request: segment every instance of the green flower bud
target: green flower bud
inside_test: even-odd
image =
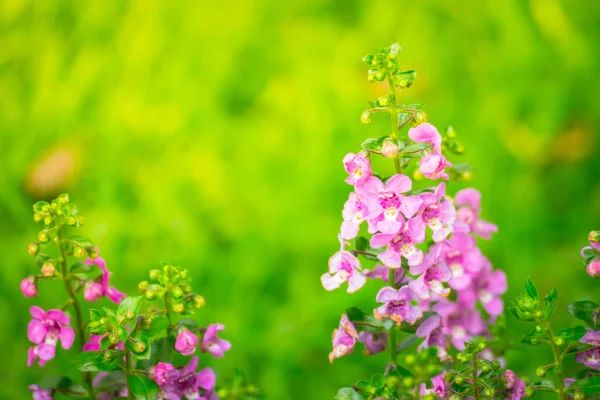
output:
[[[456,137],[456,133],[453,127],[452,126],[448,126],[446,130],[446,136],[449,138],[454,138]]]
[[[536,311],[535,314],[535,318],[540,319],[544,317],[544,315],[542,311]]]
[[[491,388],[487,388],[483,390],[483,395],[489,398],[493,398],[494,394],[495,396],[495,391]]]
[[[99,322],[103,325],[107,325],[109,321],[108,320],[106,317],[101,317],[103,318],[100,318]]]
[[[125,318],[128,320],[131,320],[135,316],[133,312],[130,311],[125,314]]]
[[[65,204],[69,203],[69,195],[65,193],[66,194],[63,194],[59,195],[57,199],[59,204],[62,205],[67,205]]]
[[[539,345],[539,339],[535,338],[532,338],[530,341],[531,344],[535,346]]]
[[[369,54],[369,55],[364,56],[362,60],[365,64],[369,66],[373,65],[374,60],[375,58],[374,56]]]
[[[147,347],[144,343],[140,341],[136,341],[133,345],[133,350],[137,353],[141,353],[145,351]]]
[[[91,321],[87,326],[87,328],[93,330],[103,325],[98,321]]]
[[[485,343],[481,342],[482,343],[478,343],[477,347],[478,351],[483,351],[485,349],[486,345]]]
[[[37,255],[40,249],[38,244],[36,243],[30,243],[28,247],[28,252],[32,255]]]
[[[543,330],[542,326],[538,325],[536,325],[535,330],[537,333],[541,333]]]
[[[388,105],[389,103],[389,99],[387,95],[381,97],[379,97],[378,100],[379,105],[383,106],[384,107]]]
[[[594,230],[590,232],[588,236],[589,241],[593,243],[600,243],[600,230]]]
[[[179,298],[183,296],[183,291],[180,287],[176,286],[174,286],[171,292],[174,297]]]
[[[395,43],[391,45],[388,53],[388,58],[391,60],[396,60],[399,52],[401,49],[400,45],[397,43]]]
[[[33,217],[34,221],[37,223],[39,223],[42,219],[43,218],[41,214],[37,213],[35,213]]]
[[[118,343],[119,342],[119,338],[118,335],[113,333],[108,336],[109,340],[110,343],[113,344],[113,345]]]
[[[85,220],[83,216],[78,216],[77,218],[76,216],[77,224],[80,226],[84,225]]]
[[[497,369],[501,368],[501,363],[499,361],[495,360],[493,361],[492,361],[491,365],[494,370],[499,370]]]
[[[407,377],[403,377],[402,383],[404,388],[410,388],[414,386],[415,382],[414,378],[409,376],[405,376]]]
[[[65,215],[64,214],[63,210],[59,209],[56,211],[56,215],[61,216]]]
[[[180,303],[176,303],[175,305],[174,303],[172,307],[175,312],[179,313],[183,313],[183,312],[185,309],[184,305]]]
[[[179,278],[183,280],[186,279],[187,279],[188,275],[188,271],[187,270],[183,270],[181,271],[180,271],[178,275],[179,275]]]
[[[79,247],[75,247],[73,251],[73,255],[77,258],[82,258],[86,256],[86,252],[83,248]]]
[[[150,280],[154,280],[155,281],[159,280],[161,276],[161,272],[159,271],[160,270],[154,269],[149,272],[149,276]]]
[[[157,294],[156,291],[152,290],[146,290],[145,295],[148,300],[152,300],[155,299]]]
[[[43,207],[42,205],[42,212],[47,213],[49,212],[50,208],[48,205],[44,205]]]
[[[481,365],[481,371],[485,373],[489,372],[492,368],[490,364],[486,363]]]
[[[75,217],[71,216],[69,218],[68,216],[67,222],[69,226],[75,226],[77,223],[77,219]]]
[[[400,382],[400,381],[399,377],[395,376],[388,376],[386,380],[386,386],[389,388],[396,388],[399,386]]]
[[[427,114],[422,111],[418,111],[414,113],[414,119],[417,124],[421,124],[427,121]]]
[[[560,346],[564,345],[564,341],[563,339],[559,337],[555,337],[553,342],[556,346]]]
[[[527,397],[531,397],[534,396],[535,392],[535,389],[533,387],[529,386],[528,385],[525,389],[525,394]],[[579,398],[582,399],[583,399],[583,397]],[[576,397],[573,398],[577,399]]]
[[[50,277],[55,275],[56,271],[55,267],[52,261],[48,260],[43,263],[42,268],[41,270],[43,275],[47,277]]]
[[[50,241],[50,239],[47,233],[43,231],[38,233],[38,240],[43,243],[46,243]]]
[[[199,309],[205,306],[205,300],[203,296],[198,295],[194,295],[193,300],[192,299],[194,308]]]
[[[187,294],[191,292],[192,291],[192,287],[188,284],[182,284],[184,285],[180,285],[180,286],[185,294]]]
[[[361,115],[361,122],[365,124],[371,124],[372,122],[372,114],[369,110],[365,110]]]
[[[105,352],[103,356],[104,356],[104,358],[108,361],[112,360],[114,357],[114,353],[109,350]]]
[[[465,378],[461,375],[459,375],[454,379],[455,383],[456,383],[460,385],[460,384],[464,383]]]
[[[405,357],[405,361],[404,361],[406,365],[411,365],[415,364],[416,360],[416,358],[414,354],[407,354]]]
[[[383,81],[385,78],[386,77],[386,73],[384,71],[380,70],[376,70],[375,74],[375,78],[379,81]]]
[[[547,371],[546,370],[544,367],[538,367],[536,370],[536,375],[539,377],[543,377],[545,376]]]
[[[138,289],[141,291],[146,291],[149,286],[149,282],[147,281],[143,281],[138,284]]]
[[[397,82],[398,86],[402,89],[406,88],[408,85],[408,80],[405,78],[400,78]]]

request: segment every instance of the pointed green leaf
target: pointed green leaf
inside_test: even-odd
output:
[[[153,380],[143,375],[137,374],[131,374],[128,379],[128,384],[133,394],[137,400],[156,400],[158,393],[158,387],[157,383]]]
[[[125,298],[120,304],[117,313],[117,320],[120,325],[125,321],[128,314],[131,313],[135,319],[139,311],[142,304],[142,296],[138,296],[132,297],[131,296]]]

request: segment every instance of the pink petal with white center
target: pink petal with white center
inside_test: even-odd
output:
[[[353,293],[360,289],[364,285],[366,281],[366,277],[364,275],[357,271],[355,271],[350,277],[348,280],[348,285],[347,292],[349,293]]]
[[[401,299],[400,295],[398,291],[392,287],[386,286],[386,287],[381,288],[376,297],[376,302],[387,303],[395,300],[399,300]]]
[[[370,246],[374,248],[380,248],[385,246],[389,244],[394,237],[396,235],[392,234],[376,234],[371,238],[370,242]]]
[[[502,300],[500,298],[496,297],[487,302],[482,302],[484,308],[488,313],[489,314],[493,316],[497,316],[503,313],[504,309],[504,305]]]
[[[388,249],[384,251],[378,255],[378,259],[382,262],[389,268],[400,268],[401,264],[401,254],[393,249],[388,248]]]
[[[423,202],[421,198],[414,196],[404,196],[400,195],[401,202],[400,209],[406,218],[412,218],[418,211]]]
[[[397,194],[403,193],[412,189],[412,182],[408,176],[401,174],[396,174],[387,180],[385,186],[385,190]]]
[[[70,327],[62,327],[59,336],[62,346],[65,350],[68,350],[72,345],[74,341],[75,337],[74,330]]]
[[[29,322],[28,327],[28,339],[35,344],[39,344],[43,342],[48,332],[46,327],[40,320],[34,319]]]
[[[63,325],[68,325],[70,324],[70,320],[66,313],[61,310],[54,309],[47,311],[47,315],[46,313],[47,318],[52,319]]]
[[[413,280],[408,283],[409,287],[413,292],[418,297],[422,300],[426,300],[430,297],[429,292],[429,286],[425,283],[424,279],[424,275],[421,275],[418,279],[414,280]]]

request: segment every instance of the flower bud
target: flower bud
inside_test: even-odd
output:
[[[537,333],[541,333],[543,330],[542,326],[538,325],[536,325],[535,330]]]
[[[145,295],[148,300],[152,300],[155,299],[157,294],[156,291],[152,290],[146,290]]]
[[[539,345],[539,343],[540,343],[538,338],[532,338],[530,341],[531,344],[535,346]]]
[[[585,395],[581,392],[578,391],[573,394],[573,399],[576,400],[583,400],[585,397]],[[532,389],[532,393],[535,390],[531,387],[527,387],[526,390],[526,395],[529,397],[533,395],[533,393],[530,395],[528,394],[527,389]]]
[[[600,260],[598,259],[594,259],[588,264],[586,268],[586,273],[587,271],[588,275],[595,278],[600,277]]]
[[[383,143],[382,148],[382,154],[387,158],[393,158],[398,154],[399,150],[397,145],[394,141],[394,140],[390,138],[386,138]]]
[[[56,271],[54,264],[49,260],[43,263],[41,270],[42,274],[47,277],[50,277],[55,275]]]
[[[106,317],[102,317],[102,319],[101,317],[99,321],[100,323],[100,324],[104,325],[108,324],[108,319]]]
[[[414,378],[410,376],[404,376],[402,382],[404,387],[406,388],[410,388],[414,386],[415,382]]]
[[[454,379],[455,383],[456,383],[460,385],[460,384],[464,383],[464,377],[461,375],[459,375]]]
[[[125,318],[128,320],[132,320],[130,319],[134,318],[134,313],[130,311],[125,314]]]
[[[138,289],[141,291],[146,291],[149,286],[149,282],[147,281],[143,281],[138,284]]]
[[[107,350],[106,352],[105,350],[103,357],[108,361],[112,360],[114,357],[116,353],[116,351]]]
[[[187,270],[184,270],[180,271],[178,275],[180,279],[187,279],[188,275],[188,271]]]
[[[33,218],[36,223],[38,223],[43,219],[42,215],[38,213],[34,213],[34,214]]]
[[[49,216],[46,216],[44,219],[44,225],[46,226],[50,226],[53,222],[53,218]]]
[[[199,341],[198,337],[193,333],[186,328],[180,328],[178,332],[174,348],[184,356],[188,356],[194,354]]]
[[[544,317],[544,316],[543,312],[538,310],[538,311],[535,312],[535,318],[540,319]]]
[[[376,70],[375,74],[375,78],[379,81],[383,81],[384,80],[386,75],[384,71],[380,70]]]
[[[494,370],[499,370],[497,369],[501,368],[501,363],[497,360],[493,360],[495,361],[492,361],[491,365]]]
[[[527,386],[525,389],[525,394],[527,397],[531,397],[534,396],[535,392],[535,389],[532,387],[531,386]],[[575,395],[574,399],[577,399],[576,394]],[[583,397],[582,397],[579,399],[583,399]]]
[[[109,340],[110,343],[113,344],[113,345],[118,343],[119,342],[119,338],[117,334],[113,333],[108,336]]]
[[[193,304],[194,308],[199,309],[205,306],[205,301],[204,297],[199,295],[195,295],[193,298]]]
[[[56,211],[56,215],[61,216],[65,215],[64,214],[63,210],[59,209]]]
[[[563,339],[559,337],[555,337],[553,341],[556,346],[560,346],[564,345],[564,341]]]
[[[62,205],[67,205],[65,204],[69,203],[69,195],[65,193],[60,195],[59,195],[57,199],[59,204]]]
[[[367,78],[370,83],[373,83],[377,81],[377,74],[378,70],[376,69],[369,69],[367,73]]]
[[[83,258],[86,254],[85,250],[83,248],[79,247],[75,247],[73,253],[73,255],[77,258]]]
[[[361,115],[361,122],[365,124],[371,124],[372,122],[372,114],[369,110],[365,110]]]
[[[85,220],[83,216],[78,216],[77,218],[76,216],[77,224],[80,226],[84,225]]]
[[[69,226],[75,226],[77,223],[77,219],[75,217],[71,216],[69,218],[68,216],[67,222]]]
[[[143,342],[139,341],[135,341],[133,345],[133,350],[137,353],[141,353],[145,351],[147,347]]]
[[[600,243],[600,230],[594,230],[589,233],[588,238],[591,243]]]
[[[156,281],[160,279],[161,273],[159,270],[155,269],[154,269],[149,272],[149,278],[152,280]]]
[[[490,364],[488,363],[486,363],[481,366],[481,371],[485,373],[489,372],[492,368]]]
[[[28,298],[38,296],[36,281],[35,277],[26,277],[21,281],[20,288],[24,296]]]
[[[421,124],[427,121],[427,114],[420,110],[414,113],[414,119],[417,124]]]
[[[536,375],[539,377],[544,377],[546,374],[546,369],[543,367],[538,367],[536,370]]]
[[[489,398],[493,398],[495,394],[495,391],[491,388],[487,388],[483,390],[483,394],[484,396]]]
[[[177,298],[180,298],[182,295],[183,297],[183,291],[180,287],[176,286],[171,290],[172,295]]]
[[[180,286],[185,294],[187,294],[191,292],[192,291],[192,287],[188,284],[182,284],[184,285],[180,285]]]
[[[481,342],[479,343],[478,343],[477,347],[478,351],[483,351],[485,349],[486,345],[485,343]]]
[[[176,303],[175,305],[174,303],[172,307],[174,311],[178,313],[182,313],[183,312],[185,308],[183,304],[180,303]]]
[[[46,243],[50,241],[50,239],[47,233],[43,231],[40,231],[38,235],[38,240],[43,243]]]
[[[362,60],[365,64],[369,66],[373,65],[373,64],[375,57],[373,55],[369,54],[369,55],[364,56]]]
[[[379,105],[384,107],[388,105],[390,100],[387,94],[383,96],[379,97],[377,101],[378,101]]]

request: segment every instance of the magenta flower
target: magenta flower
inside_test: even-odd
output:
[[[212,324],[208,326],[207,330],[202,339],[200,346],[202,352],[208,352],[217,358],[223,357],[225,351],[231,350],[231,345],[229,341],[222,339],[217,337],[218,332],[224,331],[225,326],[221,324]]]
[[[179,330],[174,347],[180,353],[185,356],[189,356],[195,353],[198,342],[198,337],[187,329],[183,328]],[[222,351],[220,357],[222,356]]]
[[[409,177],[401,174],[397,174],[388,179],[385,184],[376,177],[370,177],[360,186],[356,186],[356,191],[366,206],[368,213],[365,217],[369,222],[369,232],[373,233],[377,230],[383,233],[392,234],[398,231],[404,225],[404,217],[409,218],[413,217],[418,210],[422,202],[421,198],[414,196],[405,196],[401,194],[412,189],[412,183]]]
[[[594,331],[586,327],[586,334],[578,341],[581,343],[591,345],[596,347],[586,351],[582,353],[576,354],[576,361],[585,365],[586,367],[597,370],[600,370],[600,331]]]
[[[342,238],[347,240],[355,238],[357,236],[361,223],[365,221],[366,209],[365,205],[360,200],[357,194],[351,191],[348,201],[346,202],[342,213],[344,221],[341,227],[341,234]]]
[[[433,150],[422,157],[420,161],[419,171],[427,178],[436,180],[439,179],[447,179],[449,178],[444,168],[453,165],[448,162],[442,153],[441,148],[442,137],[434,126],[428,123],[423,123],[415,127],[409,129],[408,136],[414,141],[418,143],[427,143],[431,145]]]
[[[482,269],[484,265],[489,263],[476,245],[475,239],[471,236],[464,233],[457,233],[455,232],[450,239],[445,240],[442,244],[443,248],[443,256],[444,260],[452,272],[452,278],[449,282],[449,286],[453,289],[460,291],[466,288],[471,284],[473,277]]]
[[[411,219],[395,233],[391,234],[376,234],[370,239],[370,246],[377,249],[387,245],[387,249],[377,256],[388,268],[399,268],[401,265],[401,257],[406,258],[409,266],[414,266],[420,264],[423,260],[423,252],[415,246],[415,243],[421,243],[424,238],[417,238],[413,237],[413,229],[415,219]]]
[[[456,193],[455,200],[457,208],[457,219],[468,225],[471,231],[485,239],[490,239],[492,233],[496,233],[498,230],[498,226],[480,219],[479,217],[481,209],[480,206],[481,194],[476,189],[470,188],[465,188]]]
[[[33,318],[28,325],[28,339],[37,345],[29,349],[27,366],[32,366],[37,357],[39,360],[39,365],[42,366],[48,361],[54,358],[58,340],[60,339],[63,348],[67,350],[72,346],[75,337],[73,329],[67,325],[71,324],[69,318],[63,311],[55,309],[44,312],[40,307],[32,306],[30,312]]]
[[[26,277],[21,281],[20,288],[24,296],[28,298],[38,296],[38,292],[35,277]]]
[[[600,276],[600,260],[598,259],[594,259],[588,265],[587,264],[586,271],[590,276],[595,278]]]
[[[44,389],[37,385],[31,385],[27,388],[32,392],[32,396],[33,400],[52,400],[53,398],[54,389]]]
[[[506,292],[507,288],[506,274],[500,270],[492,271],[489,262],[482,271],[474,276],[470,287],[464,289],[458,292],[458,303],[468,308],[473,308],[478,299],[489,314],[495,316],[501,315],[505,307],[500,296]]]
[[[506,383],[505,387],[508,389],[512,389],[515,385],[517,378],[515,373],[511,370],[506,370],[504,373],[506,379]]]
[[[450,289],[442,284],[448,282],[452,277],[452,272],[445,262],[440,258],[441,246],[437,245],[432,247],[430,253],[424,256],[423,261],[418,265],[410,267],[410,273],[415,276],[420,275],[417,279],[410,281],[408,284],[411,289],[420,299],[425,300],[430,298],[430,292],[442,297],[449,295]]]
[[[357,331],[346,315],[342,314],[339,326],[339,328],[335,329],[333,333],[332,340],[333,349],[329,356],[329,362],[333,364],[333,360],[352,353],[358,337]]]
[[[419,352],[426,348],[433,347],[438,347],[438,356],[442,361],[446,359],[447,355],[447,340],[442,331],[442,323],[440,315],[433,315],[423,322],[416,330],[416,336],[424,338],[423,342],[419,346]]]
[[[162,385],[155,379],[159,385],[160,392],[159,398],[172,400],[180,399],[184,397],[189,400],[201,399],[203,396],[211,393],[216,383],[216,375],[210,368],[206,368],[196,373],[198,365],[198,357],[194,356],[190,361],[189,364],[181,369],[171,369],[164,367],[166,371],[164,380],[158,379],[166,383]]]
[[[106,334],[102,335],[98,335],[90,334],[88,342],[84,344],[83,349],[84,352],[93,351],[100,351],[101,349],[101,342],[104,337],[108,335]],[[117,345],[115,347],[122,350],[124,349],[124,343],[120,340]]]
[[[519,400],[525,397],[526,397],[525,392],[526,386],[524,382],[520,379],[516,378],[514,385],[511,389],[511,396],[510,400]]]
[[[414,233],[416,237],[421,237],[425,235],[425,229],[427,225],[433,232],[432,237],[435,242],[439,242],[445,239],[453,231],[453,227],[456,217],[456,211],[452,203],[448,200],[441,201],[445,194],[445,183],[440,183],[433,193],[424,193],[419,196],[423,202],[420,207],[414,226]]]
[[[365,348],[363,352],[366,355],[371,355],[376,354],[386,349],[388,337],[386,332],[380,332],[372,333],[364,331],[358,335],[358,341],[364,344]]]
[[[418,304],[418,298],[409,287],[404,286],[397,290],[391,287],[387,286],[381,289],[377,294],[376,301],[384,304],[374,310],[374,316],[378,319],[391,318],[398,326],[403,321],[413,324],[422,317],[422,310]]]
[[[321,282],[323,287],[329,291],[339,288],[344,282],[348,282],[347,293],[353,293],[361,288],[366,283],[366,278],[361,271],[360,261],[351,253],[344,250],[344,240],[339,236],[341,247],[340,251],[335,253],[329,260],[329,271],[321,276]]]
[[[433,306],[432,310],[440,315],[442,319],[442,331],[445,335],[449,335],[452,343],[455,348],[461,351],[465,349],[465,342],[470,340],[474,336],[480,336],[487,332],[485,324],[478,310],[474,309],[468,309],[461,305],[447,301],[440,301]]]
[[[86,301],[93,302],[95,301],[99,298],[104,296],[104,291],[103,287],[100,283],[93,281],[91,281],[86,284],[84,288],[84,297]]]
[[[86,265],[96,265],[101,269],[102,273],[101,282],[102,292],[102,296],[108,296],[111,301],[118,304],[127,296],[125,293],[119,291],[112,286],[109,286],[109,278],[112,273],[108,270],[106,266],[106,262],[101,257],[97,257],[92,260],[88,258],[84,261]],[[89,301],[95,301],[97,298],[91,292],[89,298],[93,298],[94,299]],[[96,291],[99,288],[95,287],[92,291]]]
[[[160,362],[151,368],[148,372],[150,377],[161,387],[167,385],[168,381],[167,378],[169,372],[176,368],[172,365],[167,363]]]
[[[349,184],[354,185],[358,185],[362,184],[372,175],[372,171],[370,162],[364,155],[360,154],[348,153],[343,160],[344,167],[349,176],[345,181]]]
[[[420,393],[423,396],[433,394],[436,398],[441,399],[446,398],[447,387],[447,383],[444,376],[445,372],[431,378],[432,388],[428,389],[426,388],[425,383],[421,384]]]

